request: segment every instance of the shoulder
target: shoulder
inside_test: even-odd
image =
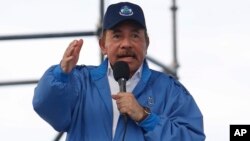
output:
[[[178,80],[172,76],[168,74],[154,70],[151,70],[152,74],[151,72],[151,80],[150,78],[151,83],[153,83],[162,87],[166,87],[166,89],[177,92],[187,94],[189,95],[190,94],[189,92],[183,84]]]
[[[98,66],[91,65],[87,65],[81,64],[83,65],[77,65],[75,68],[76,70],[81,71],[90,71],[98,67]]]
[[[86,65],[77,65],[74,69],[74,74],[77,75],[88,75],[86,76],[91,75],[91,72],[98,68],[98,66]]]
[[[80,65],[76,66],[75,71],[76,69],[79,75],[80,72],[80,75],[84,75],[88,77],[91,77],[91,79],[96,80],[101,78],[105,76],[106,76],[107,70],[107,65],[103,63],[102,64],[98,66],[90,65]]]
[[[158,71],[150,69],[151,73],[150,79],[151,81],[160,82],[165,82],[165,84],[174,81],[171,79],[175,79],[168,74]]]

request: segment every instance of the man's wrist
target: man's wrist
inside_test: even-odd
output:
[[[63,81],[63,82],[67,82],[69,78],[69,74],[65,73],[62,69],[59,63],[58,65],[56,65],[53,71],[54,74],[57,79]]]
[[[141,107],[143,108],[143,112],[142,117],[136,122],[138,123],[142,122],[144,120],[151,114],[151,110],[147,107]]]
[[[149,132],[147,131],[152,131],[160,121],[160,120],[159,116],[153,113],[152,113],[148,115],[145,119],[140,122],[137,122],[137,125],[143,129],[144,131]]]

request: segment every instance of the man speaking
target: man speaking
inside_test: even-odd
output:
[[[203,117],[198,107],[193,98],[180,82],[166,74],[150,69],[147,63],[146,56],[150,41],[148,35],[143,11],[140,6],[127,2],[120,2],[109,6],[105,14],[104,18],[102,35],[99,40],[99,44],[102,54],[107,58],[98,66],[94,66],[76,65],[78,61],[79,56],[83,43],[82,39],[72,41],[66,49],[62,59],[59,64],[51,66],[45,73],[40,80],[35,90],[33,101],[33,106],[36,112],[57,131],[62,132],[67,132],[67,141],[204,141],[205,137],[203,129]],[[128,70],[124,87],[127,90],[122,90],[115,78],[113,73],[116,62],[123,62],[127,66]],[[123,70],[118,69],[118,73]]]

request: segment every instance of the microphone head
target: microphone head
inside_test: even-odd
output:
[[[116,81],[117,81],[122,78],[126,79],[127,80],[129,79],[130,71],[129,67],[127,63],[123,61],[117,61],[113,66],[113,74]]]

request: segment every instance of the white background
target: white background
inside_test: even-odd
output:
[[[177,10],[178,32],[178,58],[180,66],[178,72],[180,80],[187,88],[194,97],[204,116],[204,124],[207,141],[229,141],[229,124],[250,124],[250,92],[249,87],[250,73],[250,0],[177,0],[178,12]],[[99,20],[99,0],[45,0],[41,1],[27,0],[0,0],[0,36],[14,34],[26,34],[56,32],[91,31],[95,31]],[[69,38],[25,40],[0,41],[0,82],[19,80],[39,79],[45,70],[50,66],[54,64],[59,63],[65,49],[71,40],[76,39],[83,38],[85,42],[81,54],[79,64],[95,65],[99,65],[99,49],[96,37],[73,37]],[[35,85],[22,85],[18,86],[10,86],[0,87],[0,140],[7,141],[49,141],[54,139],[57,133],[33,111],[32,104],[33,93]],[[154,0],[134,1],[134,2],[140,4],[144,10],[150,38],[150,46],[148,51],[148,55],[167,65],[171,65],[172,61],[172,46],[171,13],[170,8],[172,0]],[[119,2],[117,1],[107,0],[105,4]],[[151,64],[151,67],[160,70],[159,68]]]

